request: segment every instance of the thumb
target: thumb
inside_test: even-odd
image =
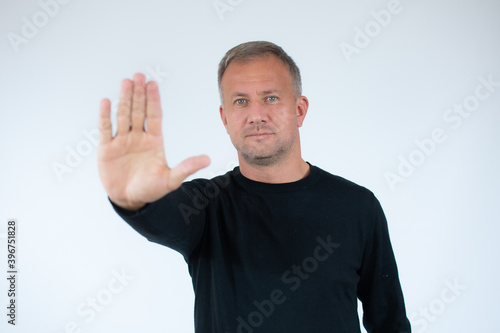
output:
[[[206,155],[200,155],[198,156],[191,157],[184,160],[171,170],[169,184],[172,189],[177,189],[187,177],[203,168],[207,167],[210,163],[210,158]]]

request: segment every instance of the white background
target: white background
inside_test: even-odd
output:
[[[303,157],[313,164],[371,189],[381,202],[387,216],[407,306],[414,332],[497,332],[497,316],[500,312],[498,276],[499,191],[500,86],[479,89],[483,97],[474,107],[476,87],[481,85],[480,77],[500,83],[500,2],[491,0],[457,1],[401,0],[396,13],[381,27],[372,12],[387,10],[389,1],[307,1],[221,0],[226,10],[217,10],[212,0],[172,1],[73,1],[50,8],[50,17],[35,0],[2,1],[0,7],[0,113],[0,228],[0,267],[6,276],[6,235],[8,218],[18,219],[18,245],[17,326],[7,325],[7,280],[0,282],[0,332],[193,332],[193,291],[184,258],[170,249],[146,241],[115,214],[100,183],[96,165],[96,147],[83,132],[96,133],[99,100],[105,96],[114,101],[118,96],[120,80],[141,71],[159,82],[164,112],[163,124],[168,161],[171,166],[192,155],[207,154],[213,159],[210,167],[197,173],[195,177],[212,177],[236,166],[236,154],[218,116],[217,64],[228,49],[247,40],[269,40],[283,47],[294,59],[302,71],[304,92],[311,104],[301,133]],[[474,106],[468,116],[446,120],[450,108],[465,101]],[[446,139],[421,153],[415,141],[428,142],[437,127]],[[397,176],[399,167],[404,175],[392,188],[386,177],[388,171]],[[88,301],[97,297],[102,303],[92,317]],[[412,170],[404,169],[400,164],[411,157],[418,165]],[[362,46],[359,31],[367,30],[372,37]],[[341,50],[348,44],[359,49],[349,56]],[[129,276],[121,285],[114,277],[117,273]],[[40,27],[31,31],[25,26],[35,21]],[[79,150],[80,160],[68,153]]]

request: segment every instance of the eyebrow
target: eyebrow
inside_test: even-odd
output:
[[[275,93],[278,94],[282,94],[282,91],[280,90],[275,89],[271,89],[269,90],[265,90],[261,92],[258,93],[258,95],[266,95]],[[249,97],[249,94],[241,92],[236,92],[231,95],[231,98],[240,97]]]

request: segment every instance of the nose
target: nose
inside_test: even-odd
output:
[[[266,113],[265,106],[261,105],[261,103],[253,103],[248,109],[248,122],[251,124],[257,124],[264,123],[267,121],[267,117]]]

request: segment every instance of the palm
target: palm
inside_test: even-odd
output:
[[[98,164],[101,180],[106,191],[111,200],[123,208],[134,209],[140,208],[145,204],[156,200],[179,187],[184,179],[191,174],[208,165],[209,159],[205,156],[194,157],[187,159],[171,170],[167,164],[164,152],[163,137],[161,130],[161,109],[158,88],[154,81],[146,84],[143,74],[135,74],[133,86],[130,80],[123,80],[117,117],[118,126],[116,136],[112,137],[109,100],[102,100],[99,125],[101,134],[98,155]],[[147,129],[145,130],[145,120]]]

